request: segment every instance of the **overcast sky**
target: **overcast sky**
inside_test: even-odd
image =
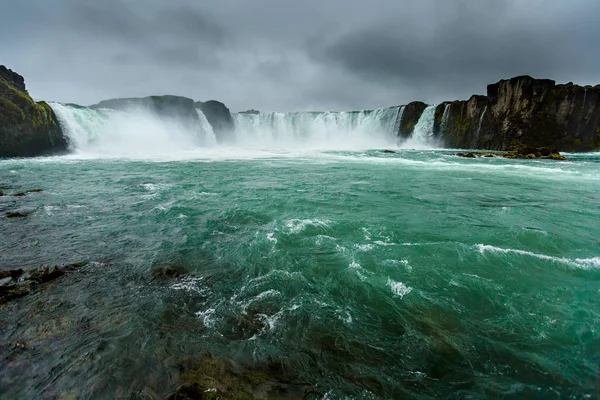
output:
[[[5,0],[0,13],[0,63],[24,75],[30,93],[36,98],[88,105],[107,98],[170,94],[181,95],[200,100],[219,99],[235,111],[252,108],[268,111],[309,110],[352,110],[402,104],[415,100],[436,103],[444,100],[465,99],[474,93],[484,94],[488,83],[523,74],[582,84],[600,84],[600,0],[167,0]]]

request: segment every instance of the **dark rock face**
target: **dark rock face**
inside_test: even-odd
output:
[[[412,102],[406,105],[402,114],[400,125],[400,129],[399,136],[403,138],[407,138],[411,135],[423,112],[427,108],[427,104],[418,101],[416,102]]]
[[[571,84],[557,85],[553,80],[537,80],[525,75],[489,85],[486,96],[474,96],[468,101],[455,101],[449,104],[446,124],[439,123],[440,134],[447,147],[462,148],[476,148],[496,150],[513,150],[528,146],[535,148],[549,148],[546,156],[563,151],[591,151],[600,147],[600,85],[593,87],[583,87]],[[440,111],[436,110],[436,121]]]
[[[197,102],[196,107],[200,109],[204,114],[206,118],[211,125],[215,134],[216,138],[219,143],[227,143],[235,140],[235,130],[234,121],[229,109],[221,102],[214,100],[203,102]]]
[[[34,102],[27,92],[23,77],[9,69],[0,65],[0,157],[24,157],[46,155],[66,152],[68,145],[57,119],[51,107],[45,102]]]

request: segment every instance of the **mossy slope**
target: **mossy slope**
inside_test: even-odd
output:
[[[67,142],[52,108],[45,102],[36,102],[31,98],[26,89],[23,77],[9,69],[0,65],[0,157],[25,157],[61,153],[67,150]]]

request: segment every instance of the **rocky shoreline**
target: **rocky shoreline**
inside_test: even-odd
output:
[[[447,148],[494,150],[511,152],[521,148],[555,148],[554,155],[562,151],[581,152],[594,151],[600,148],[600,85],[582,87],[571,83],[560,85],[551,80],[520,76],[489,85],[486,96],[474,95],[469,99],[444,102],[436,106],[433,137]],[[68,141],[51,107],[45,102],[33,102],[26,89],[24,78],[6,67],[0,65],[0,157],[26,157],[65,153],[68,149]],[[193,127],[197,127],[199,119],[196,109],[201,109],[212,128],[219,143],[231,143],[235,138],[233,117],[226,105],[215,100],[200,103],[186,97],[165,95],[140,98],[130,98],[106,100],[89,107],[122,110],[141,107],[162,116],[174,117]],[[396,134],[401,139],[409,138],[428,105],[420,100],[404,105]],[[258,110],[247,110],[241,114],[259,114]],[[505,158],[520,158],[521,152],[513,157]],[[536,152],[522,154],[526,157]]]

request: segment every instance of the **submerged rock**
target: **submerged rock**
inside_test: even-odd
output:
[[[201,399],[294,399],[311,398],[310,395],[315,393],[313,389],[301,384],[290,382],[281,375],[280,368],[245,368],[228,360],[211,357],[205,357],[195,361],[189,361],[180,366],[180,385],[173,394],[169,396],[166,400]]]
[[[32,212],[28,211],[20,211],[15,212],[9,212],[5,215],[7,219],[22,218],[28,217]]]
[[[151,273],[154,280],[166,280],[178,278],[189,274],[191,272],[186,268],[179,265],[161,265],[163,266],[158,266],[152,269]]]
[[[87,266],[88,262],[82,262],[78,263],[51,267],[45,266],[25,272],[21,269],[5,271],[0,271],[0,278],[2,283],[0,285],[0,304],[6,303],[10,301],[24,296],[30,293],[32,289],[55,280],[61,277],[66,273]]]
[[[4,66],[0,65],[0,157],[28,157],[66,152],[68,144],[52,108],[45,102],[34,102],[27,91],[23,77]]]

